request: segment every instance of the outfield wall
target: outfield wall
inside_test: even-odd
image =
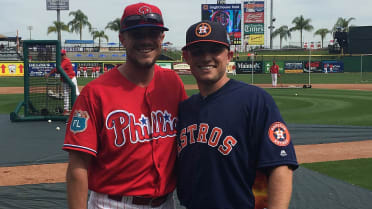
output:
[[[345,72],[362,72],[360,71],[367,72],[372,72],[372,55],[365,55],[363,56],[360,55],[356,56],[345,56],[340,59],[344,62]]]
[[[325,72],[324,65],[328,63],[337,62],[341,63],[343,67],[342,71],[336,70],[334,72],[372,72],[372,55],[349,55],[341,57],[333,56],[311,56],[311,68],[312,72]],[[303,56],[281,55],[283,56],[272,56],[280,66],[280,73],[304,73],[308,72],[308,63],[309,57]],[[23,62],[19,61],[0,61],[0,77],[12,77],[23,76],[24,70]],[[72,61],[76,72],[79,66],[88,66],[88,72],[91,72],[91,67],[95,66],[99,66],[102,73],[106,66],[106,68],[110,69],[116,65],[121,63],[124,61]],[[272,63],[272,60],[266,59],[269,57],[258,56],[253,63],[253,73],[269,73],[269,69]],[[174,69],[185,74],[190,74],[185,72],[190,70],[184,62],[159,61],[158,64],[166,68]],[[252,61],[248,60],[246,61],[235,61],[235,67],[230,67],[237,70],[237,73],[252,73]],[[180,69],[180,66],[186,66],[185,69]],[[229,69],[230,72],[233,69]]]

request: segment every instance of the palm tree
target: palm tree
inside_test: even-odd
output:
[[[323,43],[324,39],[328,33],[331,33],[331,31],[325,28],[320,28],[322,29],[318,29],[314,34],[314,36],[316,35],[320,35],[321,37],[321,45],[323,49]]]
[[[71,32],[75,32],[79,34],[80,34],[80,40],[82,40],[82,29],[87,26],[88,26],[90,30],[91,26],[90,22],[89,24],[88,18],[81,10],[76,10],[78,11],[73,11],[69,13],[69,16],[74,16],[74,19],[69,22],[68,25],[70,28]]]
[[[308,31],[312,31],[314,26],[310,25],[311,19],[304,19],[303,15],[298,16],[300,17],[295,17],[292,22],[292,23],[296,25],[290,29],[290,31],[294,31],[299,30],[300,32],[300,38],[301,48],[302,46],[302,38],[303,30]]]
[[[69,28],[66,24],[62,22],[54,21],[52,26],[49,26],[47,30],[47,34],[49,34],[55,32],[59,35],[56,36],[58,36],[58,40],[61,41],[60,33],[61,31],[65,31],[69,32]]]
[[[118,32],[120,31],[121,20],[120,18],[116,18],[116,19],[108,23],[106,27],[105,28],[105,29],[109,29],[113,31]],[[120,46],[120,39],[119,41],[119,48]]]
[[[282,48],[282,39],[284,38],[286,41],[288,37],[291,38],[291,33],[287,25],[284,25],[282,26],[277,29],[272,33],[272,37],[276,37],[278,34],[280,38],[280,48]]]
[[[349,28],[349,25],[352,20],[355,20],[355,18],[351,17],[347,19],[345,18],[339,17],[336,23],[333,28],[333,31],[336,31],[337,28],[341,28],[344,30],[342,31],[348,32]]]
[[[108,37],[104,32],[103,30],[101,31],[94,31],[91,33],[93,37],[93,39],[94,41],[97,37],[99,41],[99,49],[101,45],[101,38],[105,38],[108,43],[109,38]]]

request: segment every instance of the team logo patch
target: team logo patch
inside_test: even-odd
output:
[[[70,126],[70,131],[74,133],[77,133],[85,131],[87,128],[88,121],[89,119],[89,115],[87,111],[77,110],[73,113],[73,115]]]
[[[288,128],[281,122],[274,122],[270,127],[268,131],[268,134],[271,141],[278,146],[287,146],[290,142],[290,136]]]
[[[149,13],[153,12],[152,11],[150,7],[146,6],[143,6],[139,8],[138,12],[143,15]]]
[[[212,30],[211,26],[207,23],[201,23],[198,25],[197,26],[195,30],[195,33],[197,37],[205,37],[209,35],[212,31]]]

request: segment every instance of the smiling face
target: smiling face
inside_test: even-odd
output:
[[[226,46],[220,44],[208,42],[200,42],[189,46],[183,51],[183,55],[185,59],[190,66],[192,73],[196,79],[199,85],[208,86],[214,86],[218,88],[220,87],[228,81],[228,77],[226,75],[226,66],[230,61],[233,55],[233,52],[230,52]]]
[[[140,68],[151,68],[155,63],[157,59],[161,53],[161,45],[163,41],[164,37],[163,30],[158,29],[154,28],[139,28],[123,32],[119,36],[121,42],[126,49],[127,55],[127,63],[129,63]]]

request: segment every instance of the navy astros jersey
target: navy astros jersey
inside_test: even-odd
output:
[[[272,97],[261,88],[230,79],[222,88],[203,99],[200,94],[194,95],[180,104],[178,127],[178,163],[177,170],[178,180],[177,191],[181,204],[190,209],[220,209],[235,209],[240,208],[249,209],[254,208],[254,197],[252,191],[252,186],[255,180],[256,170],[281,165],[290,165],[294,168],[298,167],[295,153],[288,130]]]

